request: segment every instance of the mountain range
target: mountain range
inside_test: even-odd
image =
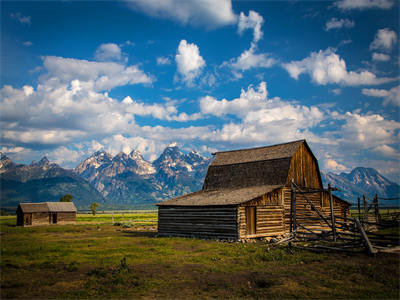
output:
[[[14,208],[21,202],[58,201],[60,197],[68,193],[73,194],[74,202],[79,209],[87,209],[93,201],[100,203],[102,209],[147,208],[153,207],[154,203],[166,199],[195,191],[200,190],[209,165],[213,161],[211,157],[205,157],[196,151],[184,153],[174,144],[170,144],[155,161],[149,162],[136,150],[129,153],[121,152],[114,156],[104,151],[98,151],[82,162],[73,170],[65,169],[54,163],[49,162],[46,156],[38,162],[33,162],[28,165],[16,164],[2,153],[0,162],[1,198],[2,208]],[[334,192],[339,196],[353,203],[363,194],[370,198],[377,194],[384,198],[397,197],[400,193],[400,186],[392,182],[380,174],[375,169],[358,167],[348,173],[335,174],[330,172],[321,172],[322,179],[325,186],[329,183],[333,186],[338,187],[340,191]]]

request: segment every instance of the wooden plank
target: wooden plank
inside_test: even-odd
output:
[[[372,255],[378,252],[374,249],[368,238],[368,237],[365,232],[358,219],[354,218],[354,222],[356,223],[357,228],[358,228],[363,241],[367,249],[369,254]]]

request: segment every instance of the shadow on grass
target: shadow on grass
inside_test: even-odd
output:
[[[142,237],[155,238],[157,236],[157,232],[145,231],[132,231],[124,230],[122,231],[125,236],[134,237]]]

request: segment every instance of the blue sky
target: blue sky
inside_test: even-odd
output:
[[[399,2],[390,0],[287,1],[169,0],[139,0],[135,1],[1,1],[1,151],[16,161],[26,163],[44,156],[66,167],[73,167],[95,151],[103,149],[114,154],[138,149],[149,161],[155,159],[170,142],[176,142],[184,150],[195,149],[208,156],[213,151],[268,145],[306,138],[318,159],[321,169],[338,173],[348,171],[357,166],[374,167],[393,180],[399,181],[400,96],[399,77]]]

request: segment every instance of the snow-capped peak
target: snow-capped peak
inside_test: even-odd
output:
[[[177,147],[177,142],[173,142],[171,143],[166,147],[169,148]]]

